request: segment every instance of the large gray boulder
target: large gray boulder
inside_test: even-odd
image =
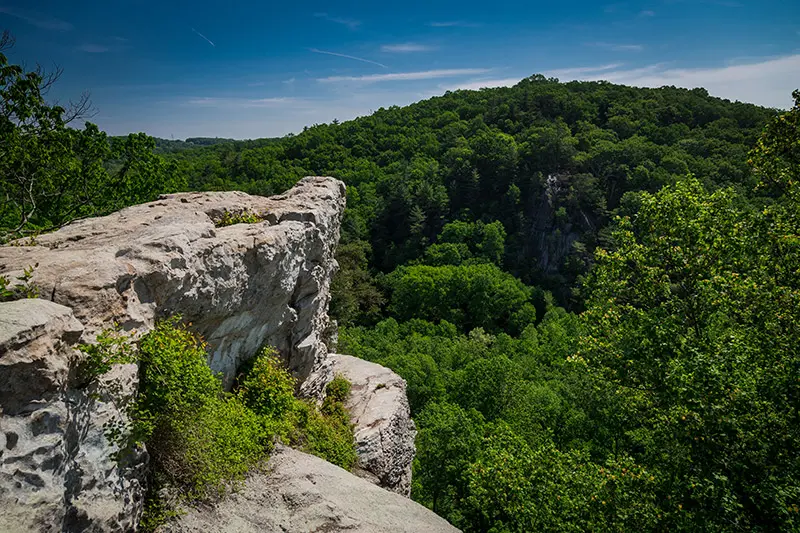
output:
[[[310,532],[393,533],[455,533],[459,531],[442,518],[412,500],[380,488],[344,470],[321,459],[289,448],[279,447],[270,459],[264,472],[251,474],[240,489],[216,505],[189,509],[177,522],[161,528],[158,533],[306,533]]]
[[[341,375],[351,382],[351,392],[346,404],[353,424],[358,458],[355,473],[384,488],[408,497],[411,490],[412,463],[415,453],[416,428],[410,416],[410,409],[406,394],[406,381],[389,369],[377,364],[347,355],[329,354],[325,364],[319,367],[308,380],[307,388],[320,391],[337,375]]]
[[[115,448],[105,439],[103,424],[126,422],[125,406],[137,389],[136,366],[120,364],[101,380],[87,384],[75,379],[79,355],[75,349],[77,343],[92,342],[99,332],[117,323],[134,336],[150,330],[158,318],[178,314],[209,342],[209,365],[230,384],[241,362],[253,356],[264,344],[277,347],[290,370],[302,381],[327,355],[324,339],[331,278],[337,267],[334,257],[345,200],[344,183],[331,178],[308,177],[284,194],[266,199],[236,192],[174,194],[103,217],[78,221],[58,231],[38,238],[34,246],[20,243],[0,247],[0,274],[15,280],[26,268],[34,266],[32,281],[43,300],[16,301],[0,308],[0,531],[130,531],[139,520],[146,455],[142,450],[120,462],[114,460]],[[252,213],[263,220],[220,227],[215,222],[226,213]]]
[[[70,308],[39,298],[0,303],[0,532],[125,531],[132,529],[139,520],[143,487],[140,480],[147,459],[141,449],[118,464],[112,457],[114,449],[109,446],[103,434],[103,424],[117,418],[120,407],[135,391],[135,371],[131,366],[118,368],[101,382],[81,384],[75,382],[76,344],[85,330]],[[107,386],[112,383],[120,385],[113,397],[109,396]]]

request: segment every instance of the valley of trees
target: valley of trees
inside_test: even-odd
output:
[[[800,227],[800,92],[787,113],[714,98],[701,89],[640,89],[599,82],[561,82],[534,75],[513,87],[457,92],[339,124],[317,125],[285,138],[230,142],[199,138],[189,146],[137,136],[110,140],[90,124],[80,131],[65,126],[62,109],[49,107],[32,87],[40,82],[0,57],[0,131],[1,235],[7,239],[52,229],[73,218],[98,214],[172,190],[242,190],[256,194],[280,193],[304,175],[332,175],[347,182],[348,192],[331,312],[340,324],[339,350],[385,365],[407,379],[412,413],[419,429],[412,497],[468,532],[589,531],[795,531],[800,529]]]

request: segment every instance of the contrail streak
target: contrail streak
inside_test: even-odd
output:
[[[215,43],[213,42],[201,33],[196,30],[197,29],[192,28],[192,31],[205,40],[213,47],[216,47]]]
[[[354,56],[338,53],[311,48],[310,51],[316,53],[330,55],[359,61],[372,64],[379,66],[383,68],[389,68],[389,67],[381,63],[366,59]]]

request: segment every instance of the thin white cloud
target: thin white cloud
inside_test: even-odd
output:
[[[469,79],[459,83],[444,85],[439,85],[438,89],[443,91],[468,90],[478,90],[484,88],[509,87],[513,86],[520,82],[523,77],[508,77],[510,78],[490,79],[492,78]],[[560,78],[561,77],[577,77],[594,74],[619,68],[623,65],[620,63],[616,63],[594,66],[576,67],[547,71],[548,76]],[[435,92],[430,95],[436,94]]]
[[[104,53],[110,51],[110,48],[107,46],[96,44],[87,43],[77,47],[76,49],[83,52],[96,54],[99,53]]]
[[[767,58],[754,62],[707,68],[669,68],[663,64],[656,64],[634,69],[611,70],[577,73],[570,77],[564,74],[565,69],[561,71],[553,70],[545,74],[567,79],[591,80],[603,80],[615,83],[644,87],[677,86],[687,88],[703,87],[712,95],[724,98],[784,109],[791,107],[791,91],[800,86],[800,53],[781,57]]]
[[[197,97],[188,99],[185,103],[191,106],[197,106],[217,108],[261,108],[278,107],[297,102],[298,99],[286,97],[256,98],[231,98],[209,97]]]
[[[309,50],[314,53],[328,55],[345,58],[362,62],[372,64],[379,66],[383,68],[388,68],[388,66],[378,62],[363,58],[355,56],[328,51],[316,49],[317,48],[310,48]]]
[[[586,45],[595,47],[608,49],[614,51],[624,52],[629,51],[642,51],[644,48],[644,46],[639,44],[622,44],[602,42],[593,42]]]
[[[639,14],[640,17],[653,17],[655,16],[655,12],[651,10],[642,10]]]
[[[615,63],[613,64],[609,64],[596,66],[578,67],[573,67],[548,71],[547,74],[553,77],[560,78],[565,77],[589,75],[595,73],[617,69],[623,65],[620,63]]]
[[[522,78],[505,78],[501,79],[469,80],[464,82],[446,86],[440,86],[439,88],[446,91],[465,90],[478,90],[484,88],[509,87],[516,85],[520,80]]]
[[[361,21],[353,19],[340,17],[331,16],[326,13],[314,13],[314,17],[320,18],[337,24],[343,25],[347,27],[351,30],[357,30],[361,25]]]
[[[473,68],[471,69],[445,69],[411,72],[356,76],[334,76],[316,79],[317,81],[325,83],[348,82],[358,82],[369,83],[391,81],[402,81],[423,80],[472,75],[485,73],[490,71],[490,69]]]
[[[392,44],[382,45],[381,47],[381,51],[391,53],[403,53],[426,52],[436,50],[436,47],[432,46],[409,42],[409,43]]]
[[[0,6],[0,12],[19,19],[41,29],[61,31],[69,31],[75,29],[71,23],[46,15],[37,12],[17,9],[9,7]]]
[[[192,28],[192,31],[199,36],[208,42],[212,47],[216,47],[215,43],[211,41],[211,40],[201,33],[194,28]]]
[[[455,21],[436,21],[428,23],[429,26],[434,27],[458,27],[471,28],[480,27],[482,24],[470,22],[457,20]]]
[[[290,85],[295,83],[296,79],[295,77],[292,77],[281,82],[284,84]]]

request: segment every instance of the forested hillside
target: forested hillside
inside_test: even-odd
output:
[[[635,212],[640,191],[655,191],[691,172],[709,188],[730,185],[749,194],[754,184],[746,159],[759,131],[774,112],[755,106],[710,98],[703,89],[640,89],[603,83],[576,82],[564,84],[535,75],[514,87],[450,93],[403,108],[382,109],[370,116],[340,124],[320,125],[281,140],[246,141],[181,152],[176,157],[191,189],[240,189],[257,194],[273,194],[286,189],[298,178],[308,174],[333,175],[348,183],[348,213],[343,240],[344,264],[357,263],[365,253],[373,270],[388,273],[401,264],[420,259],[449,221],[500,221],[507,237],[500,260],[504,268],[525,282],[553,291],[560,303],[574,307],[581,301],[570,296],[577,276],[586,271],[593,249],[608,237],[604,229],[614,215]],[[339,312],[344,322],[364,320],[369,307],[355,314]]]
[[[798,170],[798,107],[775,122],[777,111],[711,98],[703,90],[639,89],[603,83],[560,83],[536,75],[511,88],[457,92],[341,124],[321,125],[278,141],[235,143],[179,153],[175,158],[192,188],[235,188],[265,194],[281,191],[303,174],[331,174],[348,182],[348,204],[332,310],[341,323],[339,350],[390,366],[407,380],[412,411],[419,429],[412,496],[466,531],[630,531],[634,530],[789,531],[800,527],[799,353]]]
[[[1,55],[0,176],[6,195],[0,206],[0,238],[34,236],[79,217],[104,213],[176,189],[239,190],[260,194],[280,193],[306,174],[333,175],[348,183],[348,196],[331,312],[340,323],[339,350],[390,367],[407,380],[411,410],[419,429],[412,496],[467,532],[598,531],[797,531],[800,527],[800,170],[800,92],[788,113],[712,98],[702,89],[640,89],[599,82],[562,83],[535,75],[510,88],[457,92],[339,124],[312,126],[296,136],[240,142],[197,141],[202,147],[160,143],[141,135],[111,140],[90,124],[80,131],[66,127],[65,109],[47,106],[38,89],[42,79],[26,75]]]

